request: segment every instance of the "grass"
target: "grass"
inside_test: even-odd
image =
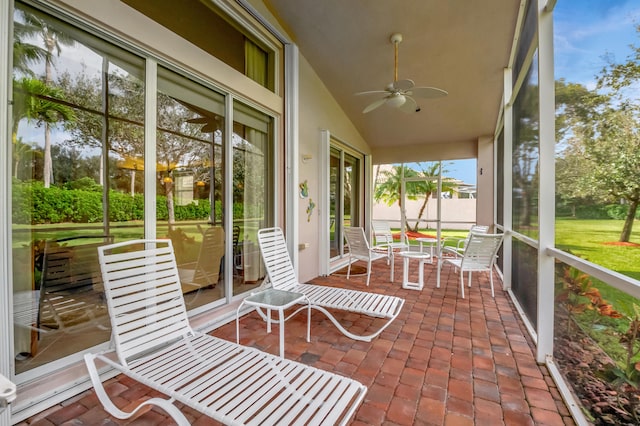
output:
[[[639,245],[617,245],[624,222],[620,220],[589,220],[567,219],[556,219],[556,247],[589,261],[638,280],[640,277],[640,223],[636,223],[630,239],[630,243],[638,243]],[[634,314],[633,304],[640,305],[640,301],[624,292],[591,277],[593,284],[600,292],[604,300],[611,304],[615,310],[623,314],[624,318],[616,319],[601,316],[594,311],[588,311],[574,315],[581,328],[586,332],[614,359],[622,366],[625,362],[625,349],[620,343],[620,336],[629,328],[629,318],[633,318]],[[633,361],[640,359],[637,355]]]

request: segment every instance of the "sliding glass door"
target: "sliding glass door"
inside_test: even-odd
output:
[[[331,145],[330,154],[329,170],[330,176],[329,184],[330,202],[330,218],[329,222],[330,232],[330,251],[329,256],[332,261],[343,256],[343,226],[359,226],[360,176],[361,160],[355,156],[347,153],[339,147]]]

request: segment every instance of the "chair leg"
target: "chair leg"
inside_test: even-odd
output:
[[[490,281],[492,297],[495,298],[494,292],[493,277],[493,267],[491,267],[491,269],[489,271],[490,277]]]
[[[371,261],[370,257],[368,261],[367,274],[367,279],[366,284],[368,288],[369,285],[371,270]]]
[[[473,272],[469,271],[468,283],[468,287],[471,288],[472,274],[472,273]]]
[[[461,268],[460,271],[460,278],[461,292],[463,300],[465,298],[464,293],[464,273]]]
[[[347,275],[347,279],[348,281],[350,277],[351,263],[352,265],[351,260],[349,257],[349,261]]]

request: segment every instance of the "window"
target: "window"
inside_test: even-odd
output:
[[[157,237],[171,239],[174,247],[187,307],[191,309],[222,299],[225,295],[224,268],[225,240],[230,234],[224,227],[222,216],[224,209],[223,189],[224,185],[224,96],[160,66],[158,72],[156,161]]]
[[[109,320],[102,299],[102,286],[98,267],[96,246],[112,241],[143,237],[144,187],[137,160],[144,154],[144,60],[138,57],[21,4],[16,4],[14,18],[13,120],[12,125],[13,146],[12,195],[13,282],[15,321],[15,369],[18,374],[109,340]]]
[[[233,211],[233,295],[256,288],[266,275],[257,243],[257,231],[262,228],[274,225],[274,219],[271,215],[274,183],[272,118],[240,102],[234,102],[234,119],[232,141],[233,165],[233,183],[232,187]]]

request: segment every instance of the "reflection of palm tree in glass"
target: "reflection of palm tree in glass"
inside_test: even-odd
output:
[[[59,121],[71,121],[75,119],[75,115],[72,109],[65,105],[49,100],[50,98],[59,99],[63,98],[61,90],[49,86],[37,79],[31,78],[24,78],[14,82],[14,96],[12,132],[12,137],[15,149],[16,148],[18,127],[21,120],[26,118],[29,121],[34,121],[39,124],[42,123],[55,123]]]
[[[30,13],[24,13],[25,21],[33,33],[37,33],[44,43],[46,51],[44,56],[45,62],[45,85],[51,86],[52,82],[53,72],[52,74],[54,52],[59,57],[61,50],[61,46],[73,46],[74,40],[66,34],[53,27],[46,21]],[[45,131],[44,156],[44,168],[43,172],[44,182],[44,187],[49,188],[53,172],[52,167],[51,144],[51,136],[50,121],[44,121]]]

